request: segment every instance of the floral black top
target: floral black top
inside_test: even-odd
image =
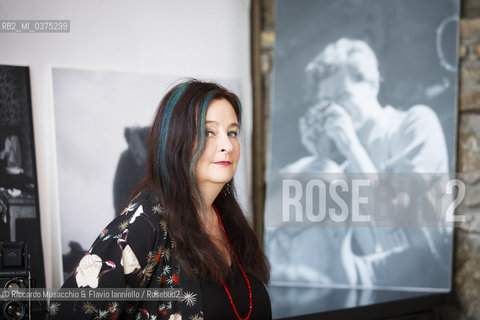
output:
[[[69,278],[64,283],[63,288],[176,288],[183,289],[179,299],[168,301],[73,301],[51,302],[49,308],[49,319],[139,319],[157,320],[161,319],[176,320],[184,319],[193,320],[203,319],[201,292],[199,282],[189,278],[179,265],[172,253],[175,246],[168,233],[161,206],[151,199],[149,191],[143,191],[123,210],[122,214],[113,220],[100,234]]]

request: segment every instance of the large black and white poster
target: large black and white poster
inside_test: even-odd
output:
[[[452,230],[454,200],[451,195],[459,182],[451,179],[455,170],[456,146],[458,0],[391,0],[277,0],[274,55],[273,100],[271,116],[265,221],[266,231],[265,246],[272,268],[272,301],[274,312],[288,314],[293,303],[298,308],[302,305],[311,312],[351,307],[431,293],[450,291],[451,278]],[[318,291],[300,291],[291,295],[284,293],[302,287]],[[308,301],[316,301],[314,309],[309,309]]]
[[[45,281],[38,200],[37,179],[35,156],[35,147],[33,131],[32,106],[30,88],[29,67],[6,66],[2,65],[0,69],[0,242],[4,242],[4,247],[15,246],[14,243],[23,242],[27,244],[25,253],[30,253],[30,259],[26,266],[23,262],[20,268],[30,268],[32,281],[31,286],[45,287]],[[0,269],[6,264],[6,270],[1,270],[3,275],[9,274],[8,264],[4,263],[8,257],[4,257],[0,265]]]

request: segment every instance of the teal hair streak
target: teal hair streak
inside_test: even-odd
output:
[[[171,116],[176,105],[179,99],[182,95],[188,86],[188,83],[185,83],[178,86],[173,93],[169,99],[166,105],[162,121],[161,120],[159,131],[160,131],[159,138],[158,161],[160,165],[160,169],[163,182],[164,189],[166,192],[170,183],[170,178],[166,166],[166,162],[165,157],[166,151],[167,137]]]

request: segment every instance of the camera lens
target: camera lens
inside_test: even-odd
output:
[[[10,280],[5,284],[5,288],[8,289],[14,289],[25,288],[25,284],[23,280],[21,279],[15,278]]]
[[[5,303],[3,307],[3,316],[8,320],[19,320],[23,318],[26,310],[24,304],[18,301],[12,301]]]

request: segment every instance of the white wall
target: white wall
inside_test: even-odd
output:
[[[181,77],[190,76],[206,79],[239,79],[241,84],[241,99],[244,105],[243,134],[244,141],[250,141],[251,123],[251,93],[249,49],[249,0],[154,0],[142,1],[108,0],[96,1],[48,0],[44,1],[22,0],[0,0],[0,20],[37,19],[58,19],[71,21],[70,33],[59,34],[49,33],[0,33],[0,64],[30,66],[34,128],[39,189],[41,222],[47,287],[57,287],[61,285],[61,268],[60,233],[53,104],[51,68],[58,67],[155,73]],[[249,147],[243,149],[243,158],[249,161],[250,157]]]

